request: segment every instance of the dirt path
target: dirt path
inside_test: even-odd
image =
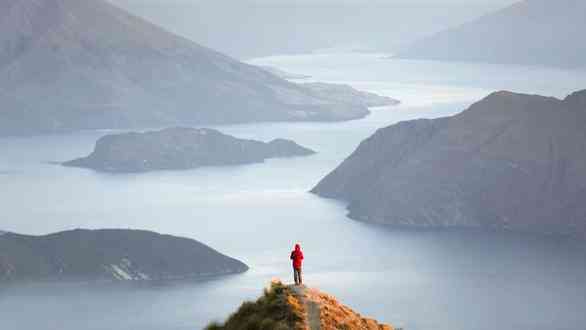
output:
[[[381,324],[371,318],[367,318],[354,311],[349,307],[342,304],[333,296],[327,294],[313,288],[308,288],[304,286],[290,286],[292,293],[294,299],[299,308],[303,308],[306,320],[303,329],[308,330],[336,330],[340,329],[363,330],[395,330],[391,325]]]
[[[313,301],[307,300],[307,290],[305,286],[299,286],[291,285],[291,288],[294,293],[296,297],[303,305],[307,313],[307,319],[309,330],[321,330],[321,326],[320,309],[319,304]]]

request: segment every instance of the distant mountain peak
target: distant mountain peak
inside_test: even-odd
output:
[[[586,67],[586,45],[582,33],[586,28],[586,2],[579,0],[529,0],[521,1],[457,27],[450,28],[418,41],[398,52],[398,57],[407,58],[452,61],[460,61],[549,66],[568,68]]]

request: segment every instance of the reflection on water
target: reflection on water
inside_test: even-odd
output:
[[[311,74],[316,80],[346,83],[403,100],[401,107],[377,109],[366,119],[344,123],[276,123],[219,127],[222,131],[240,137],[267,140],[278,137],[289,138],[320,152],[313,156],[288,159],[275,159],[254,165],[123,175],[102,174],[83,169],[63,168],[48,162],[74,158],[91,152],[95,140],[107,132],[85,132],[45,137],[0,139],[0,199],[2,203],[0,229],[37,234],[75,228],[138,228],[195,238],[251,265],[251,271],[246,274],[202,281],[138,286],[30,286],[0,290],[0,318],[7,329],[197,329],[212,319],[223,318],[244,299],[255,297],[272,277],[290,277],[288,253],[294,242],[300,241],[306,253],[306,281],[336,295],[361,312],[410,329],[508,329],[581,329],[586,320],[582,311],[586,303],[586,258],[583,244],[563,239],[498,233],[410,231],[368,225],[346,219],[343,203],[322,199],[306,192],[377,129],[404,119],[445,116],[460,111],[473,101],[499,88],[561,96],[586,85],[586,75],[546,69],[387,60],[378,55],[327,55],[272,57],[252,61],[297,73]]]

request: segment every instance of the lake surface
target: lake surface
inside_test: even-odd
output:
[[[586,87],[586,72],[571,72],[552,69],[385,59],[383,54],[324,54],[260,58],[250,63],[275,66],[290,72],[313,75],[311,80],[350,84],[354,87],[398,98],[404,103],[398,107],[373,109],[373,114],[361,120],[342,123],[271,123],[217,127],[223,131],[240,137],[267,140],[278,137],[289,138],[320,152],[314,156],[273,160],[254,165],[123,175],[101,174],[89,170],[60,167],[49,163],[87,155],[106,130],[37,137],[0,139],[0,229],[33,235],[77,228],[126,228],[145,229],[197,239],[247,263],[252,269],[245,274],[197,281],[146,285],[31,285],[0,289],[0,318],[3,329],[123,330],[130,329],[184,330],[201,328],[211,320],[224,318],[244,300],[256,297],[273,277],[290,280],[289,252],[295,242],[300,242],[306,254],[305,282],[333,294],[359,312],[410,330],[456,330],[583,329],[586,322],[586,244],[561,238],[502,233],[459,231],[414,231],[370,225],[347,219],[344,204],[307,193],[311,188],[378,128],[412,118],[445,116],[456,113],[492,91],[504,89],[562,97],[571,92]]]

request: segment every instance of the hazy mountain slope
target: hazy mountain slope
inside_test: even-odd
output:
[[[586,2],[579,0],[526,0],[468,23],[436,34],[417,42],[398,53],[398,57],[456,61],[474,61],[494,63],[538,65],[565,67],[584,67],[586,63],[586,42],[582,35],[586,28]]]
[[[349,202],[350,217],[357,219],[388,224],[422,226],[486,226],[569,233],[586,233],[586,90],[570,95],[564,100],[539,96],[499,92],[490,95],[456,116],[432,120],[419,120],[404,122],[382,129],[361,144],[355,152],[315,187],[313,191],[321,196],[341,199]]]
[[[239,310],[232,314],[224,324],[214,323],[208,326],[206,330],[266,329],[283,330],[287,329],[302,330],[336,330],[340,329],[353,330],[394,330],[392,326],[379,323],[372,319],[365,318],[348,307],[343,305],[334,297],[321,292],[316,289],[311,289],[304,286],[286,286],[279,282],[272,282],[270,288],[264,291],[264,295],[254,302],[244,302]]]
[[[0,236],[0,281],[69,280],[91,281],[96,280],[147,280],[187,278],[208,275],[217,275],[244,272],[249,268],[241,262],[226,256],[194,240],[158,234],[152,232],[128,230],[74,230],[42,236],[31,236],[7,233]]]
[[[368,113],[366,107],[316,97],[307,89],[279,78],[257,67],[242,63],[168,32],[101,0],[4,0],[0,12],[0,134],[38,133],[73,129],[126,127],[152,125],[219,123],[282,120],[344,120],[358,118]]]

